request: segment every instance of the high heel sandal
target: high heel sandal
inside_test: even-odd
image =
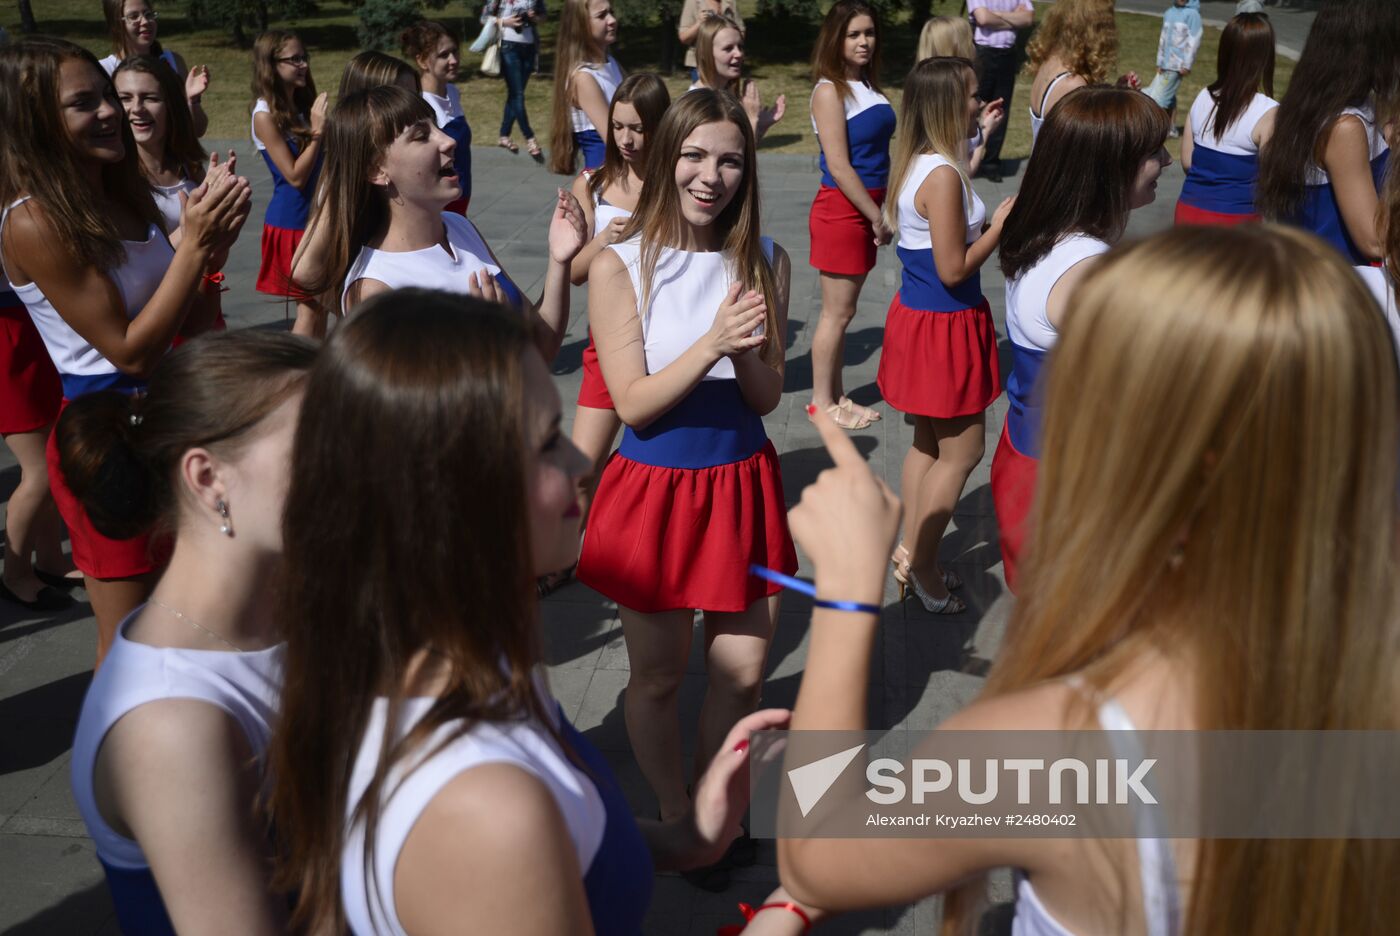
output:
[[[907,572],[908,584],[925,609],[931,613],[939,615],[953,615],[962,613],[967,610],[967,604],[951,592],[941,599],[934,598],[925,591],[913,573]],[[901,596],[901,607],[907,619],[907,608]]]
[[[899,599],[902,605],[909,587],[910,571],[910,559],[908,551],[904,544],[900,542],[891,556],[891,562],[893,569],[893,576],[899,588]],[[945,588],[951,592],[962,587],[963,583],[959,576],[951,570],[943,570],[941,575]]]

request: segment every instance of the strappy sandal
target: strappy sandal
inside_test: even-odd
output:
[[[543,160],[543,152],[536,139],[532,137],[526,141],[526,145],[527,153],[537,162]]]
[[[843,409],[862,414],[871,422],[879,422],[882,418],[882,414],[873,408],[856,404],[848,397],[843,396],[838,400],[837,405]]]
[[[899,596],[901,603],[904,601],[911,577],[910,568],[910,557],[907,549],[901,541],[891,555],[892,574],[899,588]],[[950,570],[942,570],[941,577],[946,589],[951,592],[962,587],[963,583],[960,577],[954,572]]]
[[[866,429],[872,424],[873,420],[855,411],[848,399],[844,407],[840,402],[826,407],[825,412],[838,427],[850,431],[856,431]],[[809,422],[812,416],[809,414]]]
[[[502,136],[498,142],[498,146],[511,152],[512,153],[519,153],[519,147],[511,138]]]
[[[934,598],[927,593],[920,584],[916,576],[911,570],[907,571],[908,585],[925,609],[931,613],[938,615],[954,615],[962,613],[967,610],[967,605],[962,599],[950,591],[942,598]],[[900,605],[905,618],[907,619],[907,607],[902,594]]]

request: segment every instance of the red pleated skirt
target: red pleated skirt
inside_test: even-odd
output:
[[[26,308],[21,305],[0,308],[0,435],[32,432],[53,423],[61,409],[62,387],[56,370]]]
[[[68,528],[74,564],[86,575],[100,579],[130,578],[148,573],[164,566],[168,561],[172,544],[168,537],[156,537],[150,533],[124,540],[111,539],[96,530],[83,507],[66,483],[61,467],[55,434],[51,432],[45,449],[51,491],[61,516]]]
[[[756,563],[791,575],[798,568],[795,548],[789,532],[778,457],[771,441],[755,454],[739,462],[701,469],[666,468],[642,464],[614,452],[604,470],[591,509],[577,572],[578,579],[621,606],[643,613],[688,609],[738,613],[781,587],[749,575],[748,566]]]
[[[1183,203],[1179,201],[1176,206],[1174,220],[1176,225],[1215,226],[1233,226],[1261,221],[1261,217],[1258,213],[1242,214],[1229,214],[1216,212]]]
[[[305,232],[300,229],[286,229],[264,224],[261,238],[261,259],[259,272],[255,287],[258,292],[278,296],[293,296],[290,280],[290,271],[294,254]]]
[[[908,414],[945,419],[982,413],[1002,391],[995,327],[986,298],[976,307],[950,312],[932,312],[907,308],[897,292],[888,310],[877,379],[882,396],[894,409]]]
[[[583,376],[577,400],[577,405],[597,409],[616,409],[601,373],[596,349],[590,329],[588,343],[582,354]]]
[[[1008,589],[1015,593],[1020,559],[1023,553],[1038,467],[1038,460],[1019,452],[1011,441],[1008,430],[1004,427],[992,464],[990,482],[997,521],[999,542]]]
[[[823,185],[819,189],[809,212],[810,265],[822,272],[838,275],[865,275],[876,265],[877,252],[872,225],[839,189]],[[885,189],[866,189],[877,205],[883,205]]]

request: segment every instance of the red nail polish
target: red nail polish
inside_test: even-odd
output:
[[[815,415],[816,411],[816,407],[815,404],[810,403],[806,405],[806,410],[809,416]]]
[[[749,741],[745,739],[737,743],[734,748],[734,751],[738,753],[743,753],[749,748]]]

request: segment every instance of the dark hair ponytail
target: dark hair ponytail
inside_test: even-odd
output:
[[[145,396],[111,390],[92,393],[73,401],[60,416],[55,432],[63,478],[99,532],[113,539],[128,539],[151,530],[156,524],[173,525],[176,504],[174,478],[179,458],[192,447],[215,447],[227,457],[236,452],[266,416],[303,382],[315,358],[317,345],[308,340],[278,332],[213,333],[185,344],[165,357],[153,372]]]

